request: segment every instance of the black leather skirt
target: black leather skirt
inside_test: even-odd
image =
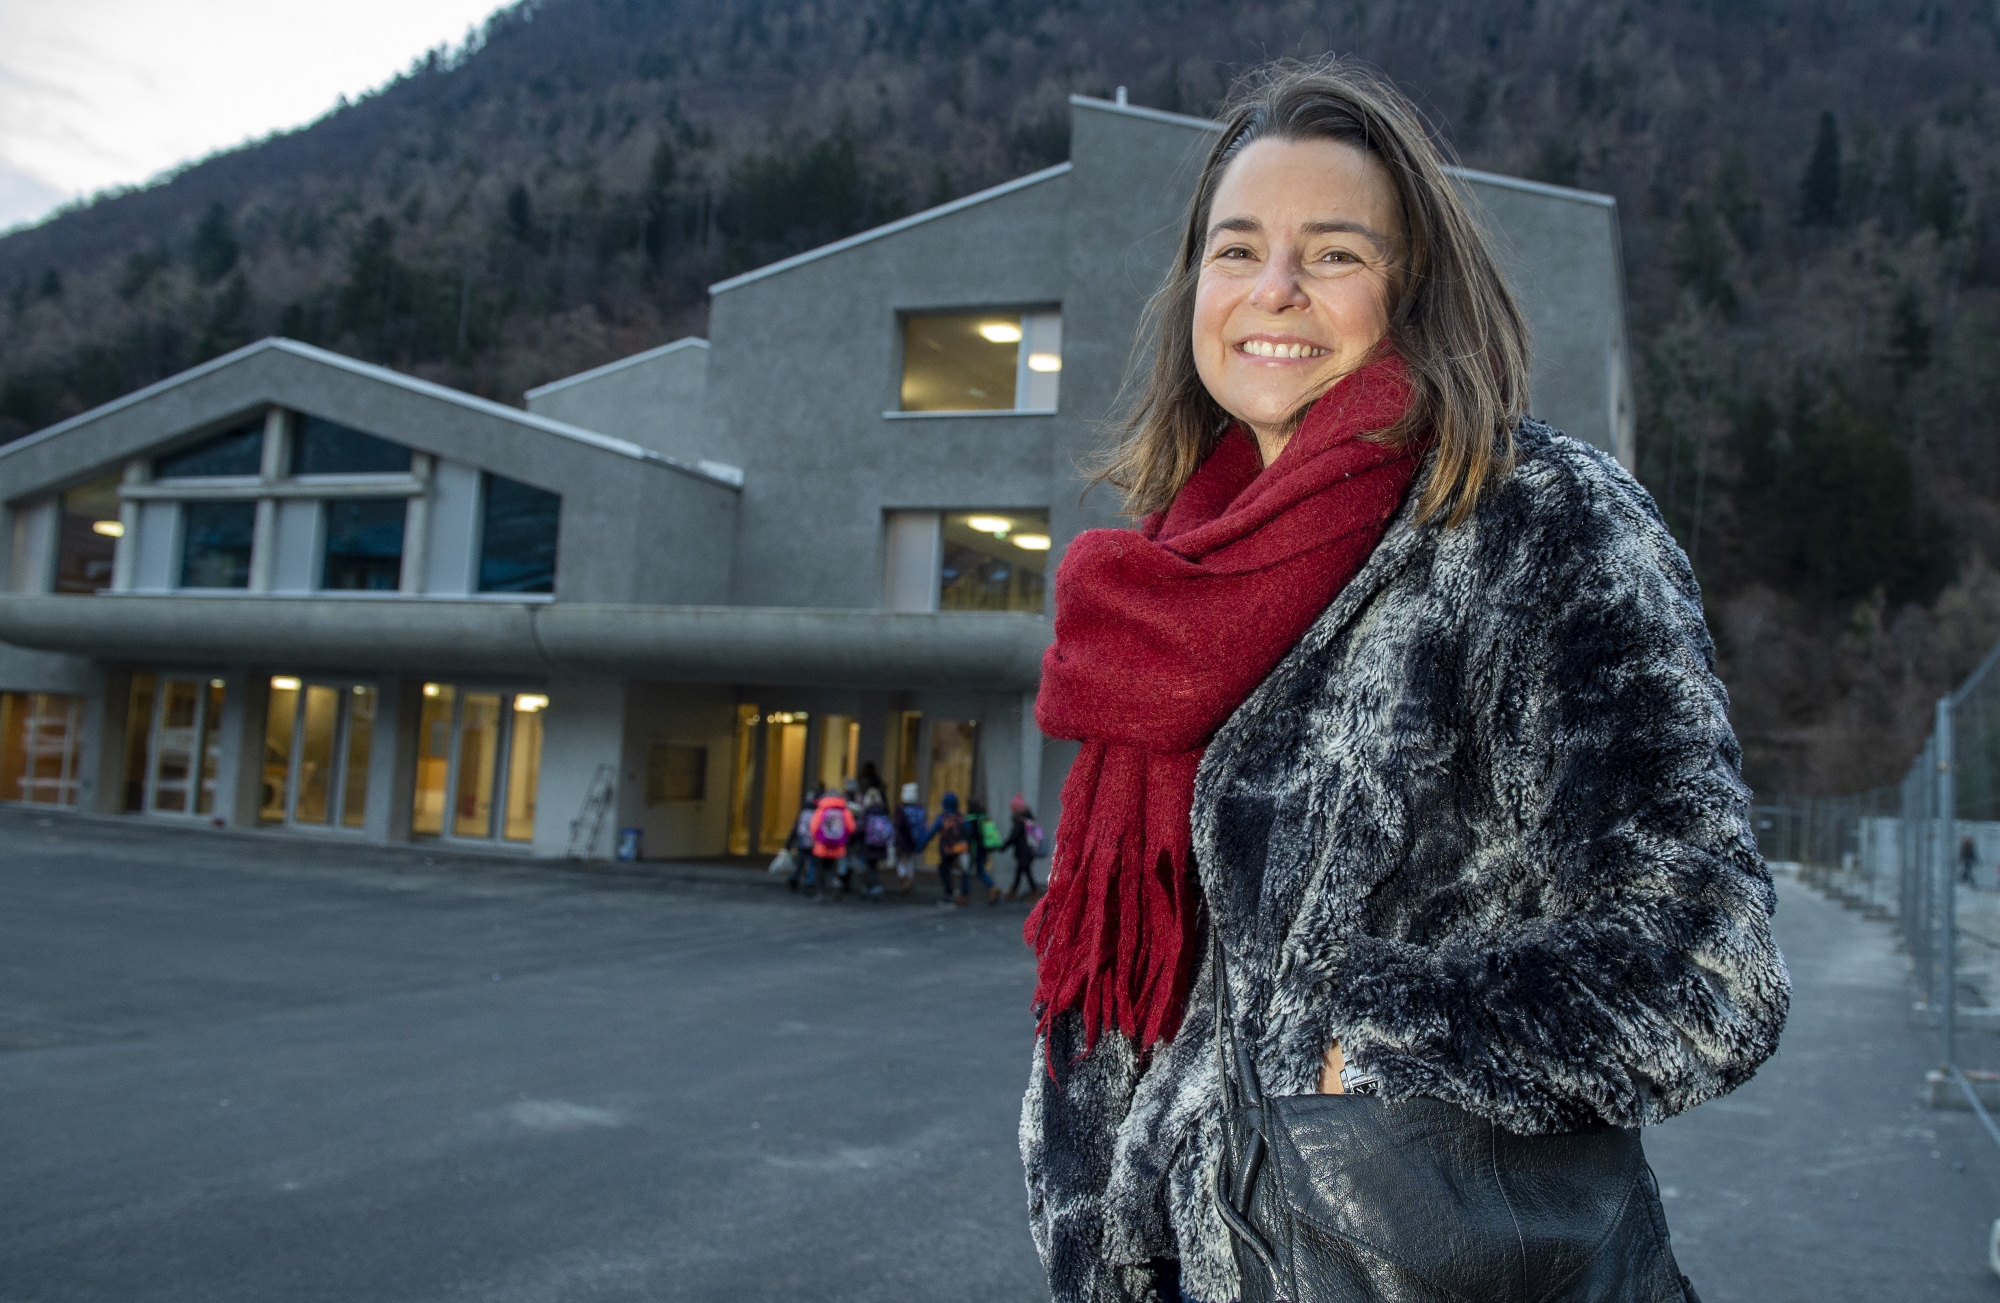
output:
[[[1674,1260],[1657,1187],[1636,1130],[1602,1127],[1554,1136],[1521,1137],[1453,1105],[1423,1098],[1390,1104],[1368,1094],[1242,1098],[1234,1090],[1226,1113],[1221,1195],[1242,1277],[1244,1303],[1699,1303]]]

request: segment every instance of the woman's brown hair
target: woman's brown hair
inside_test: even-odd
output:
[[[1531,345],[1527,325],[1481,230],[1446,170],[1445,158],[1410,102],[1384,79],[1348,63],[1331,61],[1315,64],[1275,63],[1243,79],[1225,107],[1222,133],[1207,156],[1191,201],[1175,267],[1148,305],[1139,339],[1152,343],[1152,365],[1114,428],[1118,439],[1097,465],[1093,479],[1121,489],[1126,513],[1137,516],[1166,508],[1232,420],[1208,393],[1195,368],[1192,333],[1196,292],[1214,197],[1226,166],[1254,140],[1335,141],[1357,147],[1383,163],[1399,201],[1405,234],[1389,315],[1387,343],[1401,355],[1415,392],[1410,410],[1396,426],[1370,436],[1396,447],[1429,437],[1436,445],[1436,463],[1417,508],[1420,520],[1444,513],[1453,525],[1467,517],[1487,481],[1513,461],[1512,429],[1526,411]]]

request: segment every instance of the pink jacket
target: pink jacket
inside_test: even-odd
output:
[[[829,795],[822,798],[815,808],[812,821],[813,855],[820,858],[839,858],[845,855],[847,843],[854,835],[856,824],[853,815],[843,798],[838,795]],[[839,842],[830,842],[822,836],[822,820],[827,810],[836,810],[840,813],[845,831]]]

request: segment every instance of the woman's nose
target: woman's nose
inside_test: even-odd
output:
[[[1259,310],[1274,314],[1306,305],[1307,297],[1303,291],[1301,270],[1295,258],[1288,256],[1277,256],[1269,260],[1258,277],[1250,295],[1250,303]]]

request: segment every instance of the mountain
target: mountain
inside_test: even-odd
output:
[[[1066,95],[1128,86],[1134,104],[1211,112],[1234,76],[1267,57],[1350,54],[1383,69],[1413,96],[1467,165],[1613,193],[1620,202],[1640,413],[1640,473],[1698,566],[1752,781],[1765,793],[1842,791],[1897,779],[1928,725],[1928,704],[2000,637],[2000,155],[2000,105],[1984,81],[2000,63],[2000,12],[1992,0],[1487,0],[1195,3],[1178,0],[793,0],[529,0],[497,15],[468,47],[431,54],[395,82],[303,129],[216,156],[145,189],[112,195],[0,240],[0,440],[10,439],[267,333],[283,333],[511,402],[527,387],[704,327],[704,286],[723,276],[1048,164],[1066,154]]]

